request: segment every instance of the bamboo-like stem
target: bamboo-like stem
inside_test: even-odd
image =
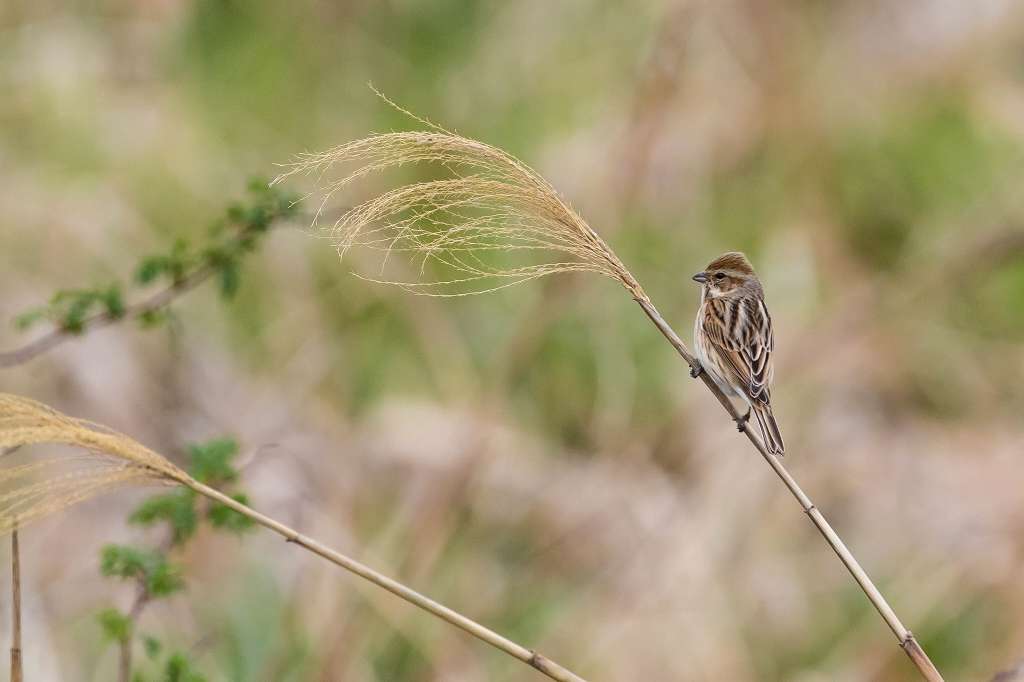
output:
[[[769,453],[755,433],[748,428],[733,404],[706,372],[702,371],[700,363],[648,299],[639,297],[634,297],[648,317],[707,387],[712,392],[749,440],[786,486],[819,531],[841,560],[898,640],[900,645],[924,678],[930,682],[943,682],[942,676],[911,633],[901,622],[892,608],[839,536],[807,495],[784,467],[779,458]]]
[[[184,484],[199,494],[226,506],[284,537],[286,541],[302,547],[409,602],[481,640],[533,667],[548,677],[559,682],[585,682],[585,680],[553,661],[508,639],[463,615],[431,599],[353,559],[346,556],[245,505],[213,488],[197,481],[192,480]]]
[[[20,554],[18,530],[16,526],[11,534],[12,570],[12,642],[10,652],[10,682],[22,682],[23,676],[21,642],[22,638],[21,619],[21,589],[20,566]]]

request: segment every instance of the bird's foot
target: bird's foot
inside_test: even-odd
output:
[[[698,360],[694,360],[694,364],[690,368],[689,375],[693,378],[698,378],[704,371],[702,366]]]
[[[737,417],[735,420],[737,427],[738,431],[741,433],[745,432],[748,423],[751,416],[752,408],[748,408],[746,414],[741,417]]]

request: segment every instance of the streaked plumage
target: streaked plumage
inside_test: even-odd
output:
[[[773,376],[772,352],[774,348],[772,322],[764,301],[763,289],[750,263],[742,252],[729,252],[717,258],[692,279],[701,283],[701,303],[695,322],[694,339],[697,356],[703,368],[726,395],[739,397],[746,403],[758,423],[762,438],[769,451],[780,456],[784,453],[784,443],[772,411],[770,393]]]

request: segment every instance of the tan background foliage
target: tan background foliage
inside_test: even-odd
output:
[[[1024,135],[1024,16],[1012,2],[437,2],[293,2],[5,3],[0,9],[0,317],[6,320],[63,288],[129,275],[139,257],[183,234],[200,235],[253,173],[273,176],[294,153],[412,126],[365,87],[368,80],[405,106],[464,135],[507,149],[542,173],[605,239],[679,331],[688,331],[697,296],[688,276],[727,248],[747,251],[764,280],[778,335],[777,411],[787,439],[788,463],[949,679],[986,679],[1023,657],[1021,452],[1024,364],[1024,244],[1019,186]],[[342,266],[331,246],[296,229],[276,232],[244,273],[239,299],[226,307],[205,289],[181,301],[171,331],[144,332],[130,325],[106,329],[0,376],[0,388],[115,427],[161,453],[176,454],[190,441],[228,434],[243,443],[246,481],[256,507],[427,592],[597,680],[910,680],[914,671],[797,507],[614,282],[574,273],[485,296],[455,300],[418,297],[347,275],[381,273],[372,253],[353,251]],[[185,557],[191,589],[146,613],[145,628],[206,646],[199,660],[214,680],[519,680],[530,672],[391,598],[256,534],[238,542],[200,537]],[[27,680],[108,680],[114,663],[92,618],[97,609],[130,598],[97,575],[98,548],[143,534],[123,522],[139,495],[126,490],[32,527],[22,539]],[[415,165],[366,179],[338,199],[354,203],[401,182],[439,179]],[[417,269],[395,258],[386,278],[412,282]],[[16,347],[24,337],[3,326],[2,347]]]

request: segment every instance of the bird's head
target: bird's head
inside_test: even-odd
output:
[[[704,270],[694,275],[692,279],[701,284],[706,297],[715,298],[728,295],[734,292],[750,288],[761,287],[751,264],[745,255],[740,252],[727,252],[710,262]]]

